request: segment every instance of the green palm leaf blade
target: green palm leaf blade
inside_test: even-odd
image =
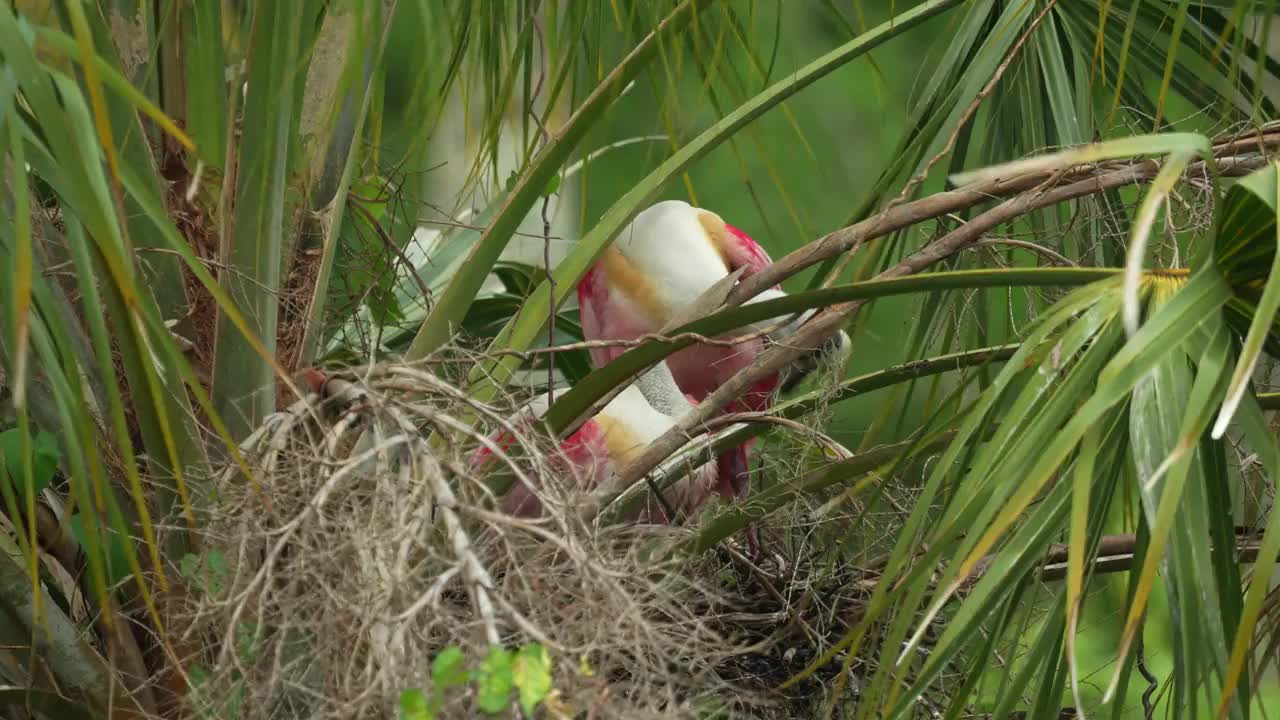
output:
[[[899,537],[885,565],[883,577],[914,581],[935,562],[945,546],[930,545],[923,558],[918,555],[919,539],[935,533],[929,529],[938,521],[933,515],[932,506],[942,494],[944,486],[955,479],[955,469],[960,467],[972,446],[978,444],[1001,397],[1029,368],[1038,367],[1051,355],[1058,334],[1077,314],[1087,312],[1109,297],[1113,306],[1117,304],[1118,278],[1080,288],[1057,303],[1030,329],[1020,348],[1006,363],[977,401],[964,415],[941,457],[937,459],[912,512],[899,533]],[[889,607],[893,582],[878,583],[869,601],[864,620],[832,647],[783,684],[784,688],[807,677],[841,651],[855,653],[871,625]]]
[[[1224,717],[1233,706],[1233,699],[1238,691],[1243,696],[1250,683],[1247,666],[1256,641],[1255,631],[1270,589],[1264,579],[1272,576],[1280,550],[1280,513],[1272,512],[1269,517],[1249,587],[1245,594],[1243,606],[1231,649],[1231,653],[1223,681],[1222,694],[1217,703],[1217,717]],[[1246,395],[1236,416],[1236,422],[1243,427],[1246,440],[1259,456],[1264,468],[1271,477],[1280,477],[1280,449],[1256,400]]]
[[[146,178],[154,192],[160,192],[161,184],[156,160],[146,132],[139,118],[140,113],[152,120],[184,149],[194,150],[191,140],[117,68],[123,66],[113,42],[111,29],[101,14],[96,12],[83,13],[78,6],[68,12],[73,38],[50,28],[41,28],[38,36],[41,41],[53,44],[81,65],[84,91],[91,99],[100,92],[104,114],[100,114],[95,100],[94,113],[101,141],[110,138],[113,148],[104,148],[113,171],[127,167]],[[140,268],[163,315],[177,320],[180,328],[185,329],[187,299],[178,260],[170,255],[159,253],[148,253]],[[156,248],[152,220],[127,196],[122,199],[123,211],[120,222],[128,246],[146,250]]]
[[[1107,411],[1126,397],[1148,371],[1162,361],[1166,348],[1192,335],[1202,323],[1213,316],[1230,294],[1216,272],[1201,272],[1192,278],[1142,326],[1138,333],[1107,359],[1105,366],[1096,371],[1097,388],[1052,438],[1040,448],[1020,487],[1000,506],[984,532],[965,542],[964,561],[953,565],[944,581],[946,589],[933,604],[908,645],[904,655],[919,643],[930,619],[936,616],[949,597],[978,562],[1018,520],[1023,512],[1074,449],[1087,430]],[[949,518],[935,531],[945,538],[954,522]]]
[[[1187,353],[1173,350],[1134,388],[1130,408],[1130,430],[1139,494],[1151,537],[1121,640],[1120,655],[1125,656],[1145,614],[1157,566],[1164,581],[1176,629],[1174,659],[1178,705],[1193,706],[1198,677],[1212,697],[1226,664],[1227,645],[1223,627],[1220,595],[1238,592],[1238,588],[1217,586],[1206,539],[1209,535],[1208,505],[1197,448],[1226,387],[1229,347],[1226,331],[1208,327],[1184,347],[1197,355],[1194,376]],[[1171,301],[1167,292],[1156,292],[1152,301],[1156,306]],[[1120,671],[1117,667],[1105,698],[1113,698]]]
[[[32,170],[51,186],[57,196],[86,226],[87,253],[96,267],[91,276],[79,276],[79,282],[99,283],[112,324],[117,330],[118,345],[129,385],[139,409],[138,418],[149,457],[158,476],[172,479],[174,496],[184,496],[182,507],[190,513],[185,498],[184,473],[186,465],[199,457],[200,445],[190,439],[189,413],[173,382],[176,377],[158,375],[150,352],[159,344],[173,343],[166,329],[157,337],[144,328],[145,318],[159,316],[153,297],[138,289],[138,277],[131,264],[106,179],[100,169],[104,150],[97,144],[100,137],[110,141],[109,133],[95,133],[94,120],[77,85],[66,76],[44,70],[36,62],[27,44],[30,36],[8,11],[0,11],[0,41],[5,47],[6,59],[22,70],[23,97],[32,113],[23,115],[22,132]],[[78,422],[57,420],[71,436],[80,435]],[[60,167],[100,168],[98,172],[62,174]],[[82,465],[97,474],[102,470],[95,457]],[[93,443],[85,437],[85,451],[94,452]],[[79,472],[78,477],[86,482],[91,474]],[[133,457],[130,451],[122,448],[124,458]],[[128,163],[117,166],[122,171],[130,170]],[[78,371],[69,371],[69,377],[78,377]],[[53,96],[55,87],[60,95],[60,101]],[[97,553],[90,551],[91,566]],[[171,536],[181,542],[181,532]],[[80,389],[79,379],[70,386]],[[67,336],[56,332],[58,340]]]
[[[227,63],[223,34],[222,3],[194,3],[180,7],[181,45],[183,70],[186,123],[200,159],[207,167],[222,170],[226,157],[228,110],[227,86],[224,69]]]
[[[1002,633],[1005,628],[985,626],[982,621],[1021,586],[1021,579],[1035,571],[1043,556],[1044,550],[1069,514],[1072,486],[1063,482],[1051,490],[1040,502],[1024,524],[1004,543],[996,560],[986,568],[981,579],[967,597],[958,612],[949,619],[946,631],[930,651],[922,667],[916,668],[913,663],[901,663],[898,672],[900,680],[909,670],[913,671],[911,684],[885,713],[884,718],[908,718],[919,697],[947,666],[969,647],[969,643],[978,632]]]
[[[260,339],[269,353],[274,354],[277,339],[278,303],[282,264],[291,238],[292,222],[286,222],[287,187],[291,165],[295,159],[291,136],[297,126],[299,76],[305,78],[302,50],[304,20],[309,13],[285,3],[264,3],[255,6],[253,42],[247,59],[249,90],[244,112],[245,132],[241,133],[237,156],[234,219],[223,242],[229,249],[226,260],[233,271],[222,276],[227,292],[243,310],[253,333]],[[237,439],[244,437],[275,408],[275,374],[226,314],[220,312],[217,321],[216,348],[212,371],[214,398],[219,413]]]
[[[1276,249],[1274,238],[1276,222],[1277,167],[1273,164],[1248,175],[1232,185],[1228,191],[1219,214],[1213,245],[1213,261],[1237,294],[1251,292],[1254,298],[1259,297],[1263,280],[1269,276]]]
[[[1213,430],[1213,437],[1221,438],[1251,379],[1259,358],[1268,341],[1275,333],[1276,314],[1280,307],[1280,228],[1276,216],[1280,209],[1280,185],[1277,181],[1277,169],[1280,165],[1273,165],[1251,174],[1235,185],[1228,194],[1222,214],[1214,247],[1214,264],[1236,291],[1240,303],[1252,305],[1245,311],[1251,314],[1247,332],[1226,397]],[[1260,295],[1254,295],[1262,277],[1259,273],[1269,265],[1269,273]]]

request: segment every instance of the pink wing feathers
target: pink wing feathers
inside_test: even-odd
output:
[[[611,288],[605,269],[598,263],[581,280],[577,289],[584,338],[591,340],[632,340],[659,329],[643,318],[635,304],[628,300],[625,294]],[[618,345],[589,349],[595,367],[602,367],[630,348],[625,343]]]
[[[580,318],[584,339],[612,339],[611,335],[606,335],[603,319],[601,313],[607,301],[608,289],[601,276],[603,272],[599,265],[594,265],[580,281],[577,287],[577,294],[580,310]],[[612,359],[613,354],[609,352],[610,348],[590,348],[589,352],[595,367],[602,367]]]

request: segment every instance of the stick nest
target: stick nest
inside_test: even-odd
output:
[[[401,692],[414,688],[433,694],[431,663],[446,648],[459,647],[473,670],[495,644],[511,648],[539,642],[552,658],[552,693],[536,712],[539,717],[660,718],[703,717],[714,708],[733,716],[790,715],[761,691],[779,682],[776,643],[763,650],[760,642],[789,620],[778,600],[743,578],[723,550],[695,560],[662,549],[689,531],[655,526],[590,527],[562,510],[576,492],[573,478],[555,477],[548,463],[556,449],[544,440],[511,425],[517,397],[490,406],[474,403],[425,365],[383,365],[329,378],[322,391],[273,416],[242,446],[254,478],[248,480],[233,463],[216,482],[210,507],[215,508],[198,566],[183,571],[200,591],[183,625],[184,645],[207,648],[191,664],[195,703],[226,717],[393,718]],[[499,468],[512,476],[540,479],[548,517],[536,522],[500,514],[487,482]],[[448,690],[441,718],[478,715],[473,683]],[[468,457],[485,446],[499,459],[483,473],[471,472]],[[495,428],[514,433],[517,441],[506,453],[486,438]],[[468,430],[474,417],[481,418],[480,432]]]

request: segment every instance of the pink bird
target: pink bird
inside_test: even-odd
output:
[[[691,410],[695,405],[677,386],[666,364],[660,363],[638,378],[561,444],[559,456],[552,456],[552,466],[562,474],[572,477],[579,490],[593,489],[640,453],[655,439],[675,425],[681,415]],[[653,522],[670,522],[668,508],[677,513],[691,513],[708,499],[716,487],[716,465],[708,462],[694,468],[684,479],[665,490],[661,502],[652,499],[639,515]],[[508,514],[531,517],[541,514],[543,504],[536,488],[517,483],[502,500],[501,509]],[[514,424],[524,427],[541,417],[549,407],[547,396],[542,393],[522,409]],[[491,460],[493,454],[486,448],[482,448],[472,455],[472,467],[478,467]],[[491,436],[499,447],[510,447],[515,440],[508,431]]]
[[[745,278],[772,264],[768,253],[749,236],[714,213],[674,200],[660,202],[639,213],[582,279],[577,288],[584,337],[588,340],[627,340],[658,331],[718,281],[741,268]],[[727,348],[699,342],[666,358],[678,387],[698,402],[751,362],[765,349],[767,340],[761,336]],[[845,349],[849,339],[841,330],[819,351],[787,370],[783,378],[777,373],[760,380],[742,397],[726,408],[726,412],[766,410],[780,385],[792,386],[815,366],[814,356]],[[749,455],[753,440],[717,458],[718,493],[726,500],[743,497],[749,488]],[[792,333],[811,315],[812,311],[800,314],[769,335],[769,340],[778,341]],[[594,364],[601,367],[626,351],[625,346],[591,349]],[[777,285],[747,302],[756,302],[785,295]],[[775,325],[781,317],[758,322],[756,328]]]

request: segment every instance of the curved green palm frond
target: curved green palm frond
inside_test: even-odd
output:
[[[1009,362],[996,384],[983,395],[991,399],[974,411],[975,422],[999,406],[999,416],[990,416],[992,436],[960,435],[939,462],[931,484],[949,477],[954,485],[940,507],[917,506],[916,516],[937,518],[933,527],[918,538],[904,533],[899,548],[929,547],[914,569],[897,570],[892,561],[886,572],[922,600],[934,594],[923,621],[912,621],[917,630],[910,638],[892,631],[881,646],[885,659],[898,658],[895,669],[878,673],[873,690],[889,715],[903,714],[937,676],[974,647],[970,641],[994,608],[1010,600],[1022,585],[1016,579],[1037,571],[1045,546],[1068,527],[1073,483],[1049,481],[1085,461],[1114,472],[1093,475],[1090,491],[1101,500],[1113,496],[1117,461],[1080,457],[1078,447],[1111,453],[1126,443],[1106,442],[1080,444],[1092,427],[1111,427],[1108,436],[1116,434],[1116,419],[1144,407],[1144,412],[1165,412],[1137,396],[1126,404],[1125,399],[1151,371],[1167,361],[1164,350],[1202,327],[1206,316],[1198,313],[1225,302],[1228,292],[1210,272],[1185,283],[1177,304],[1154,314],[1133,341],[1125,342],[1120,323],[1120,291],[1117,283],[1095,287],[1095,306],[1037,342],[1044,352],[1040,364]],[[958,614],[947,613],[944,633],[922,655],[913,651],[951,594],[966,587]],[[1158,303],[1162,287],[1184,282],[1153,279],[1146,286],[1147,303]],[[949,556],[954,560],[939,580],[926,571],[934,560]],[[948,461],[948,456],[959,456],[971,442],[977,442],[972,458],[962,466]],[[1206,372],[1220,396],[1226,365],[1219,360],[1214,374]],[[1207,566],[1190,567],[1169,582],[1192,582]],[[1095,541],[1077,531],[1071,539],[1082,551]],[[913,616],[912,605],[895,605],[892,617]],[[1011,633],[1013,627],[988,623],[984,632]],[[1173,521],[1157,522],[1154,537],[1164,537]],[[1145,604],[1141,591],[1130,609],[1139,617]],[[1160,496],[1166,507],[1179,507],[1174,494]],[[1059,671],[1041,675],[1041,682],[1059,682]],[[1061,626],[1050,622],[1042,631],[1061,636]],[[1208,420],[1202,403],[1198,416],[1202,431]],[[1141,446],[1163,454],[1162,446],[1143,441]],[[1212,661],[1204,655],[1186,659],[1190,663]],[[978,563],[995,549],[995,561]],[[1224,348],[1222,336],[1212,347]],[[901,622],[890,626],[905,631]]]
[[[1276,331],[1276,313],[1280,305],[1280,254],[1277,250],[1277,214],[1280,210],[1280,201],[1277,197],[1277,166],[1273,165],[1243,179],[1229,191],[1220,214],[1218,231],[1213,248],[1214,261],[1235,290],[1232,309],[1227,317],[1234,327],[1247,334],[1228,394],[1228,398],[1214,427],[1214,437],[1222,437],[1237,405],[1243,397],[1264,346],[1277,356],[1275,348],[1280,347],[1280,337]],[[1248,317],[1247,330],[1240,322]]]
[[[1053,539],[1067,537],[1069,586],[1050,602],[1066,609],[1056,620],[1034,623],[1032,651],[1018,661],[1022,671],[1001,682],[989,706],[998,716],[1016,708],[1034,680],[1036,707],[1056,711],[1067,683],[1080,711],[1134,702],[1137,689],[1123,682],[1140,656],[1130,652],[1158,594],[1173,627],[1170,706],[1242,717],[1253,698],[1234,689],[1257,687],[1245,658],[1253,642],[1265,584],[1255,584],[1245,594],[1231,553],[1221,547],[1235,542],[1232,504],[1223,483],[1234,483],[1223,442],[1209,433],[1211,421],[1237,391],[1231,368],[1249,367],[1273,321],[1262,311],[1237,362],[1228,306],[1252,280],[1231,280],[1234,271],[1255,276],[1257,265],[1238,258],[1274,244],[1274,168],[1268,168],[1238,183],[1224,206],[1213,253],[1191,277],[1147,275],[1139,282],[1139,302],[1148,319],[1129,339],[1122,330],[1123,288],[1115,281],[1089,286],[1058,303],[1040,320],[951,439],[900,537],[862,622],[800,678],[839,651],[856,653],[871,627],[882,626],[880,656],[884,662],[861,692],[861,701],[876,703],[874,714],[903,718],[941,676],[962,664],[974,673],[1004,643],[1016,641],[1027,631],[998,609],[1016,607]],[[1120,661],[1108,668],[1105,692],[1082,684],[1075,638],[1092,613],[1089,588],[1100,581],[1093,570],[1102,533],[1117,522],[1104,507],[1123,508],[1121,525],[1144,527],[1120,642]],[[1249,394],[1241,420],[1247,440],[1268,463],[1277,451]],[[1268,572],[1275,557],[1263,554],[1259,572]],[[1139,506],[1119,504],[1118,499],[1137,493]],[[1280,546],[1270,526],[1263,546]],[[897,588],[892,604],[879,586]],[[939,578],[932,569],[948,559]],[[1045,348],[1033,362],[1033,348]]]

